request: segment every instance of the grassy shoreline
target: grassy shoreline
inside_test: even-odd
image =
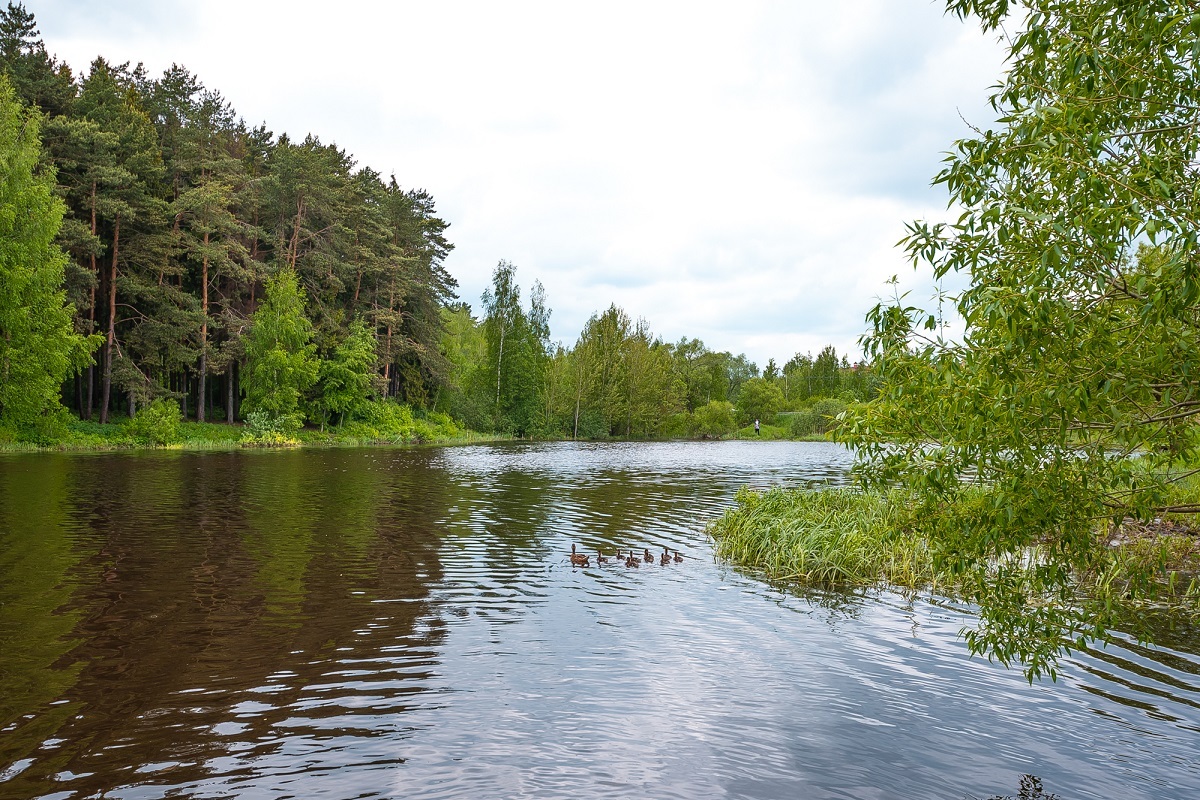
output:
[[[184,422],[179,424],[178,433],[171,441],[163,443],[140,441],[129,431],[127,419],[118,418],[105,425],[93,422],[73,421],[64,436],[46,441],[25,441],[0,434],[0,453],[71,452],[126,452],[171,450],[194,451],[233,451],[245,449],[333,448],[344,447],[447,445],[508,441],[510,437],[461,430],[448,435],[386,436],[363,435],[353,430],[327,429],[301,429],[288,440],[271,444],[248,440],[248,426],[240,424]]]
[[[331,428],[321,431],[315,428],[306,428],[289,435],[287,442],[247,442],[248,426],[241,424],[183,422],[178,425],[178,435],[166,443],[139,441],[128,431],[128,418],[116,417],[106,426],[95,422],[73,421],[62,436],[41,442],[24,440],[0,429],[0,453],[65,452],[123,452],[145,450],[232,451],[241,449],[350,447],[448,445],[517,441],[511,435],[460,430],[453,433],[428,432],[415,436],[373,436],[349,426],[345,429]],[[828,435],[814,434],[799,437],[755,436],[752,427],[738,432],[724,441],[832,441]],[[616,437],[610,439],[581,441],[627,442],[702,441],[698,438],[631,439]],[[569,438],[535,438],[527,441],[573,441]]]
[[[902,491],[864,492],[843,487],[818,490],[774,488],[761,493],[744,487],[737,495],[736,504],[707,526],[707,533],[716,542],[716,556],[773,582],[823,588],[895,590],[907,595],[928,592],[956,600],[969,599],[962,577],[940,566],[936,538],[939,519],[918,516],[909,495]],[[1148,580],[1155,584],[1150,596],[1154,607],[1200,616],[1200,531],[1180,521],[1163,519],[1150,523],[1125,522],[1117,533],[1102,525],[1095,530],[1099,549],[1107,555],[1106,564],[1094,573],[1076,576],[1076,591],[1095,599],[1123,602],[1129,583]]]

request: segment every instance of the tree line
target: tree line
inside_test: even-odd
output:
[[[798,353],[779,368],[772,358],[763,372],[743,354],[713,351],[695,337],[665,343],[642,318],[635,320],[616,304],[592,315],[572,346],[549,341],[549,308],[542,283],[535,281],[524,305],[513,264],[502,260],[497,266],[477,320],[465,303],[446,307],[446,355],[453,365],[455,380],[441,391],[435,407],[478,430],[496,430],[514,434],[569,438],[722,436],[755,419],[773,420],[777,413],[807,408],[818,399],[865,400],[875,391],[870,369],[839,356],[832,345],[817,355]]]
[[[302,294],[315,359],[333,360],[369,332],[374,352],[370,391],[376,396],[422,404],[449,380],[450,365],[442,354],[443,308],[456,287],[442,263],[452,248],[430,195],[357,165],[350,154],[311,135],[299,140],[246,124],[223,97],[183,67],[173,66],[154,79],[141,66],[117,65],[98,57],[81,77],[47,53],[31,13],[11,2],[0,14],[0,65],[22,106],[36,110],[43,151],[38,169],[55,175],[55,193],[66,205],[56,241],[69,256],[62,273],[74,332],[86,338],[89,358],[70,375],[65,401],[79,417],[107,422],[115,410],[129,411],[158,397],[175,397],[196,420],[237,418],[242,397],[253,398],[255,387],[243,387],[251,343],[248,337],[269,281],[287,272]],[[301,385],[306,406],[329,411],[339,387],[328,368]]]
[[[141,65],[113,64],[99,56],[81,76],[47,52],[32,14],[18,3],[0,10],[0,69],[9,135],[2,145],[6,153],[24,152],[24,178],[42,194],[42,263],[16,257],[5,284],[18,286],[17,271],[43,288],[39,297],[10,295],[14,318],[0,323],[6,337],[35,318],[43,328],[24,345],[7,347],[0,418],[45,428],[65,406],[80,420],[108,421],[165,401],[199,422],[256,418],[262,426],[293,430],[305,423],[327,426],[381,413],[372,403],[394,401],[420,411],[446,413],[474,430],[533,436],[588,438],[724,435],[745,421],[800,407],[817,397],[863,398],[871,391],[866,374],[828,347],[818,355],[798,354],[778,369],[772,360],[763,372],[743,355],[712,351],[696,338],[667,343],[615,305],[591,317],[573,345],[550,343],[546,291],[536,281],[524,305],[513,265],[501,260],[477,317],[456,296],[456,283],[443,266],[453,247],[428,192],[405,188],[313,135],[298,139],[247,124],[224,98],[180,65],[152,78]],[[42,399],[17,411],[21,395]],[[9,231],[14,243],[31,232]],[[30,393],[35,371],[42,386]]]

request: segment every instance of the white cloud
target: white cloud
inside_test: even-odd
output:
[[[907,219],[943,212],[944,195],[927,187],[945,149],[967,131],[958,112],[986,125],[985,91],[1001,74],[1000,49],[970,24],[943,17],[937,2],[884,0],[832,3],[494,3],[244,2],[72,3],[31,3],[50,50],[82,69],[98,53],[116,61],[144,61],[153,74],[178,61],[225,95],[248,121],[299,137],[310,131],[351,151],[362,163],[432,193],[458,247],[447,263],[466,301],[476,304],[498,259],[514,261],[523,287],[540,278],[547,290],[554,338],[572,342],[589,314],[616,302],[666,338],[700,337],[712,348],[746,353],[761,364],[833,342],[840,351],[853,349],[867,310],[892,274],[910,272],[895,244]]]

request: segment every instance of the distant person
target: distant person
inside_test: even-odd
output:
[[[760,424],[759,419],[755,419],[754,426],[756,436],[760,435]]]

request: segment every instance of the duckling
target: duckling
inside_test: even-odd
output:
[[[674,561],[677,563],[682,562],[684,559],[679,553],[678,551],[675,551],[674,556]]]
[[[640,564],[639,560],[635,558],[632,550],[631,550],[625,562],[626,567],[638,568]]]
[[[644,553],[643,558],[646,563],[651,563],[654,561],[654,557],[650,552],[648,548],[644,548]]]
[[[572,551],[570,557],[570,561],[573,566],[581,566],[585,567],[589,566],[589,557],[586,555],[576,553],[576,545],[572,542]]]
[[[662,555],[660,557],[660,565],[667,565],[671,563],[671,558],[669,555],[666,547],[664,547]]]
[[[607,563],[609,559],[603,555],[601,550],[599,548],[597,551],[597,560],[600,564]]]

